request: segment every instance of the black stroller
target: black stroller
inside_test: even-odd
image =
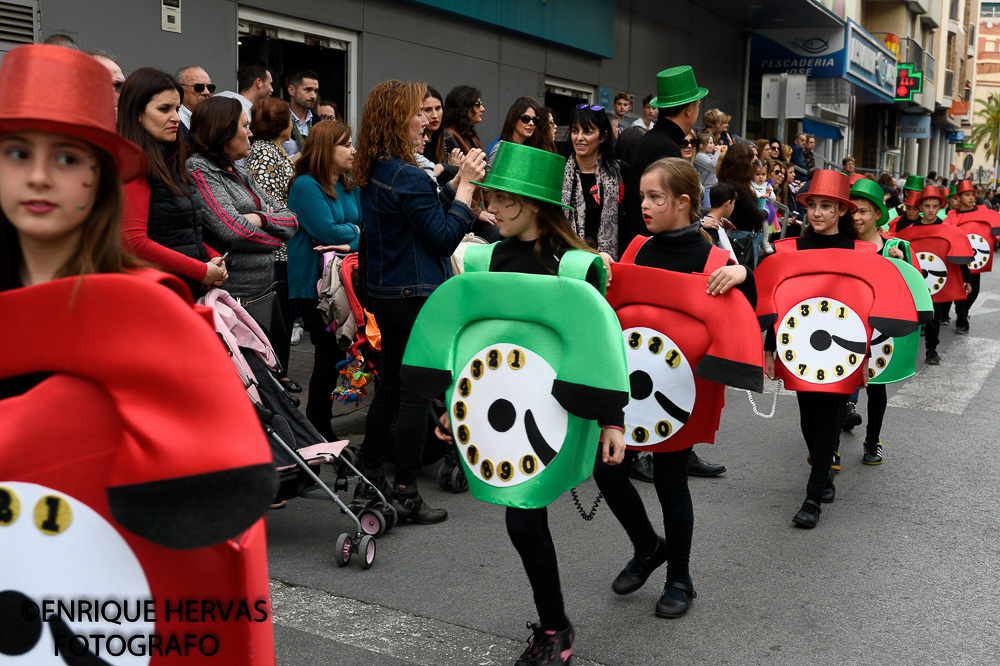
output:
[[[363,568],[367,569],[373,564],[376,553],[376,537],[396,525],[396,512],[379,489],[359,472],[345,441],[328,443],[297,408],[298,400],[287,392],[273,373],[279,364],[267,337],[258,324],[232,296],[220,289],[213,289],[199,302],[212,310],[215,329],[225,345],[248,394],[257,411],[263,428],[271,443],[274,465],[279,478],[279,488],[275,503],[298,497],[309,499],[331,499],[354,522],[354,534],[343,533],[337,538],[335,556],[338,566],[346,566],[355,552],[361,555]],[[351,482],[370,485],[377,492],[378,500],[355,517],[335,491],[347,491]],[[332,488],[319,477],[323,463],[335,466],[337,475]]]

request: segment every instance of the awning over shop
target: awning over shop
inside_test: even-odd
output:
[[[815,120],[805,118],[802,120],[804,133],[813,135],[817,137],[834,140],[841,140],[844,138],[840,128],[834,125],[825,123]]]

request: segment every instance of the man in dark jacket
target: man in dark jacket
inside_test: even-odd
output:
[[[680,66],[660,72],[657,76],[657,96],[650,102],[650,106],[659,109],[659,117],[653,128],[641,138],[634,149],[626,183],[627,209],[628,213],[627,228],[619,231],[620,252],[624,250],[635,236],[648,234],[641,214],[640,181],[644,170],[657,160],[668,157],[681,157],[679,144],[694,127],[700,112],[700,100],[708,94],[708,89],[698,87],[691,66]],[[726,466],[706,462],[699,458],[692,447],[688,473],[695,476],[715,476],[724,472]],[[635,478],[645,481],[652,481],[652,456],[636,456],[630,474]]]
[[[650,101],[650,106],[659,109],[659,118],[651,130],[644,135],[636,145],[631,159],[626,185],[627,209],[628,213],[627,228],[619,232],[620,251],[624,250],[635,236],[647,233],[642,217],[639,193],[641,176],[647,167],[657,160],[667,157],[681,157],[679,144],[695,125],[700,113],[700,100],[709,93],[707,89],[698,87],[690,65],[665,70],[657,75],[657,96]]]

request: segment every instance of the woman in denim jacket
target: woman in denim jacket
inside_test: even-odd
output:
[[[367,280],[368,308],[376,317],[383,337],[379,388],[368,412],[361,458],[365,476],[381,487],[386,487],[382,465],[392,426],[395,421],[395,476],[390,495],[400,519],[427,525],[447,518],[445,509],[432,509],[421,500],[416,483],[421,464],[422,446],[427,434],[428,403],[400,386],[400,368],[407,340],[420,309],[434,289],[451,276],[450,258],[476,218],[471,205],[476,182],[484,177],[485,154],[476,148],[467,153],[456,177],[438,193],[432,180],[415,162],[414,151],[423,148],[423,129],[428,124],[420,108],[427,90],[425,84],[392,80],[377,85],[371,92],[363,109],[353,172],[355,183],[359,186],[364,235],[361,252]],[[355,499],[355,509],[370,501],[371,495],[364,492]]]

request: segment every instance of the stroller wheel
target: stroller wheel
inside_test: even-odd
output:
[[[376,543],[374,537],[367,535],[361,538],[358,551],[362,558],[361,565],[363,569],[367,569],[371,567],[375,559],[376,551]]]
[[[450,483],[452,491],[456,493],[462,493],[468,490],[468,481],[460,465],[453,468],[450,477]]]
[[[365,509],[360,513],[358,517],[362,527],[362,531],[368,535],[379,536],[386,530],[386,521],[382,513],[374,509]]]
[[[397,515],[395,510],[391,505],[379,507],[379,510],[385,521],[385,531],[388,532],[394,527],[397,521]]]
[[[337,538],[335,553],[337,565],[341,567],[345,566],[349,563],[352,553],[352,542],[349,534],[343,533]]]
[[[443,490],[451,490],[451,481],[450,470],[447,462],[443,462],[439,468],[437,473],[439,487]]]

